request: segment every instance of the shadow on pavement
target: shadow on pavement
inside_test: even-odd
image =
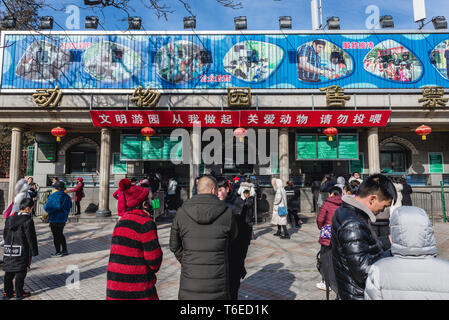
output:
[[[281,268],[285,265],[282,263],[273,263],[265,266],[259,271],[247,278],[241,283],[239,295],[241,297],[247,297],[247,299],[258,300],[294,300],[297,294],[289,289],[295,281],[295,276],[286,269]],[[269,282],[267,284],[267,273],[270,273]],[[266,286],[260,286],[263,282]]]

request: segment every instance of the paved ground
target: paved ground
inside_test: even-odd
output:
[[[61,258],[49,258],[54,249],[52,236],[47,224],[36,222],[39,245],[39,255],[34,261],[26,279],[26,289],[30,290],[34,295],[27,299],[44,300],[105,300],[106,284],[106,266],[108,261],[111,235],[115,222],[109,221],[97,221],[79,219],[79,222],[71,222],[66,226],[65,233],[68,243],[69,255]],[[305,223],[299,231],[292,230],[291,240],[283,240],[273,236],[274,230],[269,224],[262,224],[256,227],[255,232],[257,238],[251,244],[246,262],[248,275],[242,283],[239,296],[239,300],[325,300],[325,292],[317,289],[315,285],[321,278],[315,266],[316,262],[315,258],[319,247],[317,240],[319,232],[316,227],[314,214],[301,216]],[[177,299],[179,282],[180,266],[168,247],[170,226],[170,222],[158,222],[158,232],[164,256],[161,268],[158,274],[157,288],[160,299]],[[435,223],[435,231],[440,257],[449,261],[449,223]],[[67,286],[75,276],[74,269],[79,271],[79,288]],[[0,271],[0,290],[3,290],[3,278],[4,272]],[[332,293],[331,298],[336,298]]]

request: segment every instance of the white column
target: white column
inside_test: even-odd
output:
[[[379,146],[378,129],[377,127],[373,127],[368,129],[368,155],[369,173],[370,175],[378,173],[380,173],[380,157]]]
[[[99,207],[96,216],[101,217],[111,216],[111,212],[109,209],[109,186],[110,176],[111,154],[111,130],[106,128],[101,128],[101,143],[100,166],[100,179],[99,202]]]
[[[282,181],[284,186],[289,179],[289,138],[288,129],[286,128],[282,128],[281,130],[280,128],[279,143],[279,164],[280,178]]]
[[[193,127],[191,134],[191,146],[190,169],[190,197],[192,197],[192,193],[195,182],[195,178],[199,176],[200,172],[199,173],[199,168],[201,161],[201,128]]]
[[[11,144],[10,162],[9,181],[9,186],[8,201],[7,206],[13,201],[15,196],[14,192],[14,188],[16,183],[20,178],[20,170],[22,154],[23,138],[23,129],[19,127],[12,127]]]

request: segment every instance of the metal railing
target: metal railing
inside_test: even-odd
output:
[[[442,195],[441,191],[436,190],[434,191],[414,191],[411,195],[412,205],[419,207],[425,210],[430,217],[433,224],[436,215],[443,216]],[[447,209],[449,205],[449,191],[445,191],[444,194],[445,205]]]

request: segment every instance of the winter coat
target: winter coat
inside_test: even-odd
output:
[[[107,300],[159,300],[155,286],[156,282],[156,274],[160,268],[162,260],[162,251],[158,239],[156,224],[147,213],[139,209],[135,209],[126,212],[117,223],[112,234],[111,246],[109,262],[107,268]]]
[[[326,199],[326,200],[321,207],[317,216],[317,225],[320,230],[326,225],[332,225],[332,219],[336,211],[342,204],[342,196],[333,196]],[[328,246],[330,245],[330,239],[325,239],[319,238],[319,242],[321,245]]]
[[[82,200],[82,199],[85,195],[83,190],[84,188],[84,184],[83,182],[79,182],[76,186],[76,187],[70,190],[67,191],[70,192],[74,192],[75,194],[75,201],[78,202]]]
[[[298,212],[300,207],[300,192],[299,188],[288,186],[285,189],[287,198],[287,202],[288,210]]]
[[[366,283],[365,294],[365,299],[374,300],[449,300],[449,262],[437,258],[437,248],[432,225],[425,211],[417,207],[403,206],[395,211],[390,222],[392,242],[391,251],[393,256],[378,261],[371,266]]]
[[[345,182],[345,181],[344,177],[338,177],[337,179],[337,183],[334,185],[338,187],[342,190],[342,194],[344,192]]]
[[[18,212],[6,219],[3,235],[4,241],[3,270],[6,272],[18,272],[25,271],[31,262],[31,256],[38,256],[38,246],[34,223],[32,218],[29,214]]]
[[[234,298],[231,294],[231,299],[237,299],[236,287],[240,283],[240,279],[243,279],[247,274],[244,263],[251,240],[254,211],[254,197],[249,197],[244,200],[241,197],[235,196],[230,198],[235,200],[234,201],[227,199],[228,201],[227,206],[232,209],[238,231],[237,237],[231,242],[229,261],[229,265],[231,289],[234,288],[234,293],[230,292],[234,294]]]
[[[365,206],[354,198],[347,196],[342,196],[342,206],[336,211],[332,220],[332,234],[331,241],[334,269],[338,286],[338,294],[341,300],[363,300],[366,279],[369,267],[383,257],[383,253],[382,246],[370,226],[369,221],[375,222],[375,215]]]
[[[328,180],[322,184],[320,188],[320,192],[327,193],[329,193],[330,188],[331,188],[337,184],[337,180],[333,179],[329,180]]]
[[[63,191],[56,191],[49,196],[47,201],[44,206],[44,210],[49,214],[49,223],[66,223],[68,219],[68,216],[72,207],[72,201],[70,197]]]
[[[413,193],[412,187],[407,183],[403,183],[402,186],[403,188],[401,192],[402,194],[402,205],[405,206],[412,206],[411,194]]]
[[[15,188],[15,193],[16,195],[14,199],[14,204],[12,208],[11,214],[17,212],[19,212],[20,208],[20,204],[22,200],[26,198],[30,198],[29,192],[29,186],[26,180],[25,179],[21,179],[16,183]]]
[[[273,204],[273,210],[272,215],[271,224],[278,225],[287,225],[287,215],[281,216],[278,215],[278,208],[279,206],[283,206],[287,208],[287,202],[286,193],[282,185],[282,180],[278,179],[273,179],[272,182],[273,187],[276,193],[275,196]]]
[[[240,195],[243,200],[245,199],[244,196],[243,192],[246,190],[249,190],[250,192],[250,197],[254,197],[256,194],[255,190],[254,185],[253,183],[243,182],[241,182],[238,191],[237,190],[238,195]]]
[[[118,200],[117,204],[118,216],[120,217],[124,215],[126,210],[125,201],[125,197],[123,191],[119,189],[118,189],[113,193],[113,197]]]
[[[178,209],[170,231],[170,249],[181,264],[181,273],[178,299],[183,300],[219,300],[230,299],[229,283],[230,279],[229,270],[229,258],[231,241],[235,240],[237,236],[237,227],[231,209],[227,207],[226,202],[219,200],[217,196],[210,194],[197,194],[187,201]]]
[[[167,193],[169,195],[175,195],[176,193],[177,188],[178,184],[176,180],[172,179],[169,182]]]
[[[359,178],[355,178],[354,176],[351,176],[348,181],[348,183],[350,183],[354,180],[358,181],[360,184],[363,183],[363,180]]]

